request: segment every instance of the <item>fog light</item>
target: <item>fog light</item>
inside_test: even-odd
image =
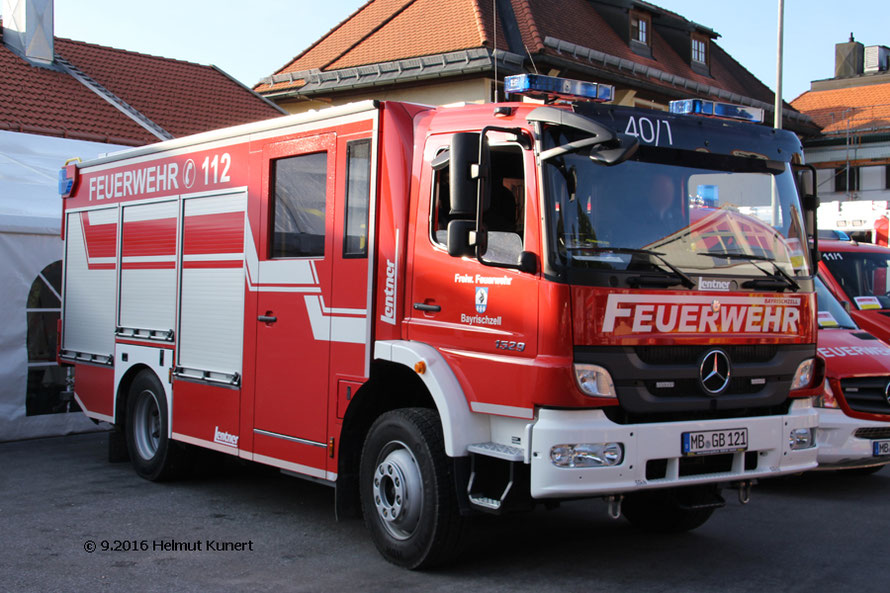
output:
[[[808,387],[813,378],[815,359],[808,359],[800,363],[793,378],[791,386],[791,390],[802,389]]]
[[[595,397],[609,397],[613,398],[617,397],[615,390],[613,381],[608,371],[604,368],[597,365],[576,363],[574,366],[575,375],[577,383],[581,391],[587,395]]]
[[[617,466],[623,461],[623,443],[584,443],[582,444],[563,444],[552,447],[550,455],[552,463],[558,467],[575,468]]]
[[[791,431],[789,438],[789,442],[791,450],[798,450],[811,448],[815,445],[814,432],[813,428],[798,428]]]

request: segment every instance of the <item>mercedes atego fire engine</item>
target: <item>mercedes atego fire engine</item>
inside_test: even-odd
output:
[[[793,134],[726,118],[751,119],[754,109],[698,100],[678,102],[673,113],[610,106],[612,87],[531,75],[508,79],[506,90],[546,101],[436,107],[368,101],[176,139],[66,166],[59,176],[63,197],[64,299],[59,360],[72,366],[75,399],[88,416],[122,428],[136,473],[152,481],[168,478],[181,468],[189,446],[205,447],[335,485],[338,515],[362,514],[383,557],[412,569],[450,560],[469,515],[530,507],[536,502],[602,496],[612,514],[648,528],[670,531],[694,529],[723,504],[720,487],[734,485],[745,499],[753,480],[815,468],[815,414],[809,397],[821,393],[822,370],[815,353],[814,259],[806,240],[814,225],[815,199],[798,194],[800,144]]]

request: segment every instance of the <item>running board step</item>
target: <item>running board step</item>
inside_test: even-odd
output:
[[[469,452],[490,457],[493,457],[509,461],[523,462],[524,458],[524,450],[518,447],[491,442],[473,444],[468,446]]]
[[[469,499],[472,504],[487,510],[498,511],[502,507],[503,501],[487,497],[470,494]]]

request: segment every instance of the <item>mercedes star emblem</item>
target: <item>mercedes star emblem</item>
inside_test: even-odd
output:
[[[730,379],[730,362],[726,353],[721,350],[711,350],[704,355],[700,369],[700,377],[701,383],[706,392],[710,394],[718,394],[725,390],[729,383]]]
[[[888,383],[885,387],[884,394],[885,400],[889,405],[890,403],[890,382],[888,382]]]

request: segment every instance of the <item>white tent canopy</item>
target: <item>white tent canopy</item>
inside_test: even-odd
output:
[[[73,156],[88,159],[126,147],[5,131],[0,131],[0,274],[0,374],[0,441],[64,434],[94,429],[95,425],[79,412],[50,413],[39,406],[27,405],[29,372],[33,383],[41,375],[48,390],[50,378],[58,380],[60,370],[49,360],[55,356],[45,345],[41,348],[32,347],[29,361],[29,337],[47,336],[46,320],[59,310],[57,280],[46,270],[62,258],[62,244],[60,237],[61,200],[58,193],[58,172],[65,161]],[[41,290],[48,298],[38,298]]]

